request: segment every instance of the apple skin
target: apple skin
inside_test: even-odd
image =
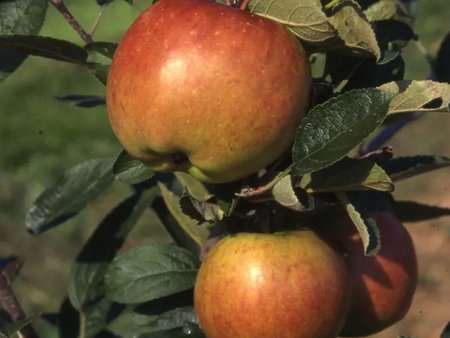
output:
[[[206,183],[220,183],[234,181],[256,172],[270,164],[286,150],[293,140],[294,134],[308,108],[311,85],[310,67],[307,56],[299,41],[280,24],[244,11],[205,0],[160,0],[142,13],[125,34],[114,55],[107,82],[107,107],[112,127],[122,145],[130,155],[142,161],[155,171],[186,171]]]
[[[375,220],[380,232],[381,249],[375,256],[364,256],[362,240],[356,228],[346,216],[342,215],[328,216],[326,221],[322,220],[317,230],[322,236],[335,243],[336,247],[345,255],[351,280],[352,302],[348,316],[340,336],[349,337],[365,336],[376,333],[392,325],[402,319],[406,314],[410,307],[417,284],[418,268],[416,253],[411,237],[399,220],[394,217],[390,212],[373,212],[367,215]]]
[[[207,338],[335,338],[344,322],[350,301],[348,274],[343,258],[313,232],[309,230],[301,230],[271,234],[241,233],[225,237],[209,252],[198,273],[194,293],[194,302],[202,330]]]

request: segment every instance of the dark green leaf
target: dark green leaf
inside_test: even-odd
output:
[[[441,334],[440,338],[450,338],[450,321],[449,321],[443,330]]]
[[[97,335],[104,330],[105,330],[110,320],[110,314],[114,312],[112,309],[115,304],[107,298],[100,298],[100,299],[86,307],[81,315],[84,317],[83,325],[82,329],[85,333],[85,337],[103,337],[101,334],[98,336]]]
[[[326,168],[303,177],[300,186],[306,190],[312,192],[331,192],[344,191],[367,190],[367,189],[392,192],[394,188],[392,181],[383,169],[374,162],[366,159],[357,159],[345,158]]]
[[[113,259],[146,208],[148,208],[158,193],[157,186],[153,188],[135,193],[113,209],[99,225],[77,258],[75,264],[72,268],[71,277],[69,284],[69,297],[72,304],[77,310],[83,310],[85,306],[102,296],[104,292],[103,280],[108,266]]]
[[[0,338],[2,333],[3,334],[7,337],[11,337],[15,335],[20,330],[31,323],[34,320],[40,316],[36,314],[31,316],[17,321],[11,322],[1,323],[0,321]]]
[[[78,338],[80,330],[80,314],[72,305],[69,299],[65,298],[63,301],[59,310],[58,323],[59,338]]]
[[[198,326],[198,321],[193,306],[186,306],[170,310],[158,315],[150,315],[138,312],[137,309],[128,310],[121,314],[110,326],[112,331],[124,338],[131,338],[140,336],[141,334],[168,330],[185,327],[189,325]]]
[[[292,153],[294,164],[294,170],[297,174],[302,175],[327,167],[347,155],[347,153],[359,144],[373,132],[380,124],[387,114],[389,103],[393,95],[376,89],[361,89],[347,92],[313,108],[305,118],[296,133]]]
[[[162,224],[167,231],[170,235],[174,242],[178,245],[189,250],[199,256],[202,246],[198,244],[192,236],[188,233],[186,231],[172,214],[162,197],[158,197],[155,201],[152,206]],[[192,227],[199,227],[195,221],[186,216],[192,223]],[[179,204],[177,207],[179,208]]]
[[[87,52],[81,47],[67,41],[46,37],[30,35],[9,35],[7,36],[0,36],[0,47],[2,48],[14,50],[14,51],[29,55],[39,56],[56,60],[79,64],[84,64],[87,58]]]
[[[224,218],[225,214],[221,208],[218,204],[214,202],[214,198],[209,201],[202,201],[198,200],[193,197],[186,191],[180,199],[180,205],[182,212],[195,220],[200,224],[207,222],[216,222],[221,220]]]
[[[139,303],[166,296],[174,293],[193,288],[196,276],[198,264],[198,260],[190,251],[174,245],[150,245],[139,247],[131,250],[119,256],[113,261],[109,267],[105,278],[107,294],[110,299],[123,303]]]
[[[385,20],[381,21],[374,22],[378,44],[383,51],[383,59],[378,62],[384,63],[388,62],[400,54],[402,49],[412,40],[417,40],[417,36],[411,26],[403,22],[396,20]]]
[[[64,96],[57,96],[56,99],[61,101],[68,102],[72,104],[77,107],[86,108],[91,108],[105,105],[106,103],[105,97],[101,96],[85,95],[68,95]]]
[[[4,1],[0,2],[0,35],[15,34],[37,34],[39,31],[44,21],[48,4],[48,0],[16,0],[12,1]],[[26,54],[16,52],[2,48],[0,48],[0,82],[4,79],[18,67],[26,59]]]
[[[111,59],[115,51],[117,45],[113,43],[103,42],[93,42],[85,46],[86,50],[89,51],[89,55],[87,64],[88,68],[92,74],[106,86],[109,69],[111,63]]]
[[[92,42],[88,44],[84,47],[89,51],[93,51],[106,57],[110,59],[112,59],[113,56],[117,47],[117,43],[105,42]]]
[[[92,160],[79,164],[72,168],[54,185],[46,189],[31,206],[27,213],[25,223],[29,232],[33,234],[38,234],[48,229],[56,226],[77,215],[90,202],[96,198],[107,189],[113,181],[112,166],[114,160],[109,158]]]
[[[401,221],[406,222],[417,222],[424,221],[444,216],[450,216],[450,208],[428,205],[412,201],[394,201],[393,207],[395,214]]]
[[[418,156],[401,157],[382,162],[383,167],[392,179],[392,180],[396,181],[408,178],[425,173],[442,168],[449,167],[450,165],[450,158],[442,156],[420,155],[416,155]]]
[[[37,34],[42,26],[45,17],[48,1],[44,0],[16,0],[12,1],[4,1],[0,2],[0,35],[9,34]]]
[[[109,69],[109,65],[102,64],[93,62],[89,62],[87,65],[90,71],[102,84],[106,86]]]
[[[371,58],[363,58],[354,56],[346,55],[339,53],[328,52],[326,59],[326,75],[331,77],[333,83],[341,92],[353,89],[373,87],[379,86],[387,82],[394,81],[398,81],[403,79],[405,65],[402,57],[398,56],[392,61],[381,64],[376,62],[376,60]]]
[[[156,174],[144,164],[140,161],[129,155],[124,149],[119,155],[115,162],[113,166],[113,172],[116,178],[119,180],[129,184],[135,184],[140,183],[147,180]]]
[[[0,82],[6,78],[18,68],[26,58],[28,56],[25,54],[16,52],[8,49],[0,48]]]
[[[138,338],[181,338],[185,337],[190,338],[203,338],[205,337],[201,331],[198,327],[194,326],[186,325],[188,326],[178,329],[167,331],[150,333],[146,333],[139,336]]]
[[[166,186],[161,183],[159,183],[160,190],[166,206],[171,215],[174,217],[177,223],[177,227],[179,228],[200,248],[206,239],[207,237],[207,231],[205,228],[198,225],[196,220],[185,214],[182,209],[180,203],[181,198],[169,190]],[[163,223],[167,226],[167,224],[163,219]],[[171,233],[173,232],[169,229],[168,229]],[[172,229],[174,228],[169,225]]]
[[[439,49],[434,67],[434,71],[437,81],[443,82],[450,83],[450,31],[443,40]]]

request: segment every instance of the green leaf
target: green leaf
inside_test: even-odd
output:
[[[180,200],[180,205],[182,210],[185,214],[198,221],[200,224],[206,222],[214,222],[222,220],[225,217],[226,213],[222,208],[224,204],[224,200],[217,200],[216,196],[209,192],[205,185],[189,174],[181,172],[176,172],[175,174],[179,182],[185,190]],[[230,205],[225,206],[228,211],[234,206]]]
[[[113,302],[105,297],[103,297],[90,304],[86,307],[81,315],[83,319],[81,328],[83,331],[85,337],[94,337],[102,331],[105,330],[110,320],[111,314],[113,307]]]
[[[330,192],[347,191],[368,190],[366,189],[390,192],[394,190],[394,186],[390,178],[382,168],[374,162],[366,159],[357,159],[345,158],[326,168],[303,177],[300,186],[304,189],[310,192]]]
[[[393,201],[393,209],[395,214],[401,221],[406,222],[419,222],[445,216],[450,216],[450,208],[428,205],[412,201]]]
[[[0,2],[0,34],[37,34],[42,26],[44,21],[48,3],[46,0],[15,0],[13,1],[4,1]]]
[[[167,331],[150,333],[146,333],[142,335],[141,335],[137,338],[181,338],[185,337],[190,338],[203,338],[205,337],[202,332],[198,329],[197,329],[190,327],[186,327],[188,328],[176,329]]]
[[[285,207],[296,211],[303,212],[311,210],[314,208],[314,201],[312,197],[302,189],[294,188],[294,183],[293,178],[290,174],[284,177],[273,187],[272,192],[274,199],[281,205]]]
[[[181,198],[172,192],[162,183],[158,183],[161,191],[162,197],[170,213],[176,220],[179,228],[181,228],[184,233],[200,248],[207,239],[207,230],[203,227],[199,226],[196,221],[184,213],[181,208],[180,203]],[[174,232],[168,229],[170,233]]]
[[[58,337],[65,338],[79,338],[79,336],[81,325],[80,314],[72,305],[68,298],[65,298],[62,303],[59,310],[58,317]]]
[[[0,1],[0,35],[15,34],[37,34],[40,30],[44,21],[48,4],[48,0],[16,0],[12,1]],[[0,45],[0,81],[4,80],[7,76],[17,69],[25,59],[27,55],[9,50],[4,49]]]
[[[185,188],[189,195],[197,200],[202,201],[206,201],[211,200],[214,196],[208,190],[203,183],[198,180],[191,175],[183,172],[176,172],[175,175],[177,179],[180,183],[183,188]]]
[[[378,60],[380,58],[381,54],[374,31],[357,2],[353,0],[345,0],[340,2],[332,9],[333,13],[328,19],[331,24],[332,24],[338,33],[338,35],[344,42],[346,46],[356,53],[374,57]]]
[[[219,205],[215,203],[213,198],[209,201],[201,201],[196,199],[190,195],[188,191],[184,191],[186,192],[181,196],[179,204],[183,213],[195,220],[200,224],[207,222],[216,222],[221,220],[224,218],[225,214]]]
[[[392,180],[397,181],[415,176],[435,170],[442,168],[449,167],[450,165],[450,158],[442,156],[430,155],[418,155],[416,156],[404,157],[400,157],[384,162],[383,165],[384,168],[391,178]]]
[[[104,288],[103,281],[108,266],[122,246],[125,240],[143,213],[150,205],[158,194],[157,186],[147,190],[136,192],[113,209],[99,225],[83,249],[78,256],[72,269],[68,292],[71,303],[77,310],[81,311],[92,302],[96,300],[104,294]]]
[[[0,36],[0,48],[10,49],[24,54],[36,56],[62,61],[79,64],[84,64],[87,58],[88,54],[82,47],[64,40],[54,39],[54,38],[30,35],[10,35],[6,36]]]
[[[320,0],[304,0],[300,1],[292,0],[252,0],[249,4],[249,8],[252,12],[261,16],[278,22],[284,25],[290,31],[301,39],[309,43],[316,44],[322,44],[326,41],[336,37],[337,33],[322,10]]]
[[[182,328],[189,325],[198,326],[198,321],[193,306],[185,306],[173,309],[158,315],[149,315],[140,313],[134,309],[126,311],[119,316],[110,326],[110,329],[121,337],[128,338],[138,337],[145,333],[156,332],[170,330],[177,328]]]
[[[391,82],[378,87],[381,90],[395,95],[389,105],[389,115],[416,112],[450,112],[450,84],[437,82],[429,80],[425,80],[423,81],[407,81]]]
[[[106,86],[109,69],[111,62],[111,60],[117,46],[117,44],[106,42],[93,42],[86,45],[85,48],[89,52],[89,56],[87,62],[87,66],[89,70],[102,84]]]
[[[105,86],[106,86],[109,69],[109,65],[102,64],[94,62],[89,62],[88,61],[87,66],[92,75],[93,75]]]
[[[173,245],[164,245],[154,245],[142,246],[131,250],[117,257],[111,264],[108,269],[105,279],[107,295],[112,300],[123,303],[140,303],[162,297],[185,290],[193,288],[197,272],[198,260],[191,252],[183,248]]]
[[[71,95],[60,96],[56,96],[55,98],[60,101],[67,102],[77,107],[84,108],[91,108],[100,106],[104,106],[106,104],[106,100],[104,96],[88,95],[75,95],[71,94]]]
[[[39,317],[39,314],[35,314],[25,318],[17,321],[11,322],[0,322],[0,338],[2,333],[6,337],[11,337],[18,333],[18,331],[28,325],[34,320]]]
[[[113,59],[112,58],[118,45],[117,43],[105,42],[92,42],[85,45],[85,49],[89,51],[90,52],[94,52],[104,56],[109,59]]]
[[[353,204],[349,200],[347,194],[340,192],[336,194],[341,203],[345,208],[351,220],[356,227],[361,237],[363,245],[365,256],[372,256],[376,254],[380,249],[380,232],[373,218],[364,219]]]
[[[112,169],[114,174],[117,179],[126,183],[131,184],[135,184],[140,183],[147,180],[156,174],[144,164],[140,161],[129,155],[124,149],[119,155],[114,164]]]
[[[95,199],[108,188],[113,181],[112,167],[113,159],[107,158],[105,159],[95,159],[77,165],[72,168],[54,185],[45,190],[30,207],[26,216],[25,223],[29,232],[33,234],[38,234],[58,225],[73,217],[86,207],[88,203]]]
[[[292,153],[294,164],[294,171],[301,176],[326,167],[332,164],[345,156],[366,138],[381,124],[387,113],[392,94],[375,89],[360,89],[350,91],[329,100],[323,104],[315,106],[303,120],[296,133]]]

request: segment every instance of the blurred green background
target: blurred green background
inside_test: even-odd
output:
[[[65,292],[71,263],[88,235],[111,207],[128,193],[128,187],[117,183],[77,218],[58,228],[37,237],[31,237],[25,232],[24,217],[27,208],[44,187],[52,183],[67,169],[73,165],[94,157],[115,156],[121,149],[111,131],[104,106],[85,110],[57,100],[54,97],[71,94],[104,95],[104,86],[83,68],[68,64],[30,56],[20,68],[0,85],[0,256],[19,255],[24,262],[21,276],[15,285],[21,301],[28,311],[53,311],[57,309]],[[391,142],[397,155],[404,155],[420,153],[449,155],[450,136],[450,117],[433,115],[413,124]],[[437,52],[441,40],[450,28],[448,0],[424,0],[419,2],[419,15],[416,22],[416,31],[428,52],[433,55]],[[118,41],[125,30],[140,11],[148,6],[149,1],[136,1],[136,8],[123,1],[115,1],[104,9],[104,14],[95,35],[95,41]],[[50,6],[41,35],[65,39],[82,45],[79,38],[58,12]],[[425,79],[429,73],[428,63],[413,42],[404,50],[407,67],[406,79]],[[65,1],[70,10],[88,31],[100,10],[94,0]],[[408,197],[425,195],[433,189],[429,179],[423,178],[398,186],[397,194]],[[142,225],[136,229],[135,238],[147,238],[151,242],[155,232]],[[445,187],[436,194],[450,195]],[[165,235],[159,233],[158,238]]]

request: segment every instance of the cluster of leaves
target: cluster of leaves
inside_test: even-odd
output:
[[[123,151],[116,159],[107,158],[90,160],[68,170],[56,184],[46,189],[30,208],[26,217],[27,230],[33,234],[40,234],[73,218],[117,180],[132,185],[133,193],[116,206],[103,220],[78,256],[72,268],[68,294],[57,316],[43,316],[58,327],[61,337],[202,337],[192,305],[192,290],[201,255],[220,235],[237,230],[270,231],[284,228],[287,219],[301,223],[327,206],[342,205],[363,236],[366,255],[375,254],[380,246],[376,224],[365,216],[370,210],[393,208],[401,219],[415,221],[450,214],[450,210],[408,201],[394,201],[390,195],[397,181],[450,165],[450,158],[437,155],[424,155],[408,157],[393,157],[392,149],[382,146],[407,123],[429,113],[449,111],[450,85],[429,80],[419,81],[403,81],[404,65],[401,50],[409,41],[417,38],[412,28],[413,16],[402,0],[380,0],[372,1],[336,0],[325,2],[318,0],[252,0],[248,6],[252,12],[282,23],[305,44],[314,57],[325,59],[321,77],[314,78],[315,92],[313,107],[297,131],[291,152],[263,171],[238,182],[225,185],[204,185],[187,174],[156,174]],[[110,42],[91,42],[83,46],[56,39],[36,35],[44,20],[48,0],[0,0],[0,79],[5,79],[29,54],[83,66],[105,84],[109,65],[117,44]],[[127,237],[145,210],[150,207],[154,209],[161,222],[173,238],[174,244],[143,246],[118,254]],[[440,80],[449,82],[448,73],[450,56],[447,47],[442,47],[433,70]],[[68,95],[58,98],[86,108],[104,104],[104,97]],[[12,322],[4,316],[0,316],[0,334],[9,335],[30,321]]]

